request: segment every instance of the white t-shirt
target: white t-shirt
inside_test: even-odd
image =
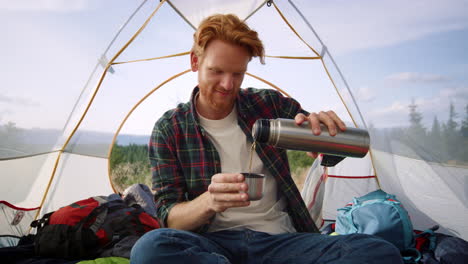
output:
[[[254,152],[252,164],[252,173],[260,173],[265,175],[265,186],[263,198],[257,201],[252,201],[249,207],[230,208],[221,213],[217,213],[213,222],[210,226],[208,232],[212,232],[224,230],[236,230],[248,228],[252,230],[274,234],[292,232],[296,231],[292,224],[291,220],[285,209],[287,203],[278,194],[276,181],[267,170],[258,156],[256,152]],[[237,113],[235,106],[230,114],[222,120],[210,120],[203,117],[199,114],[201,124],[219,153],[221,161],[221,168],[223,173],[232,173],[249,172],[250,154],[251,143],[247,141],[246,136],[237,123]]]

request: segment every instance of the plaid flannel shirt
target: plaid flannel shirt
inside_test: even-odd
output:
[[[192,200],[206,191],[213,175],[221,172],[221,166],[219,154],[200,123],[194,104],[194,99],[200,88],[196,87],[193,91],[189,102],[180,104],[174,109],[167,111],[155,124],[149,144],[149,157],[151,162],[153,187],[158,218],[165,224],[168,214],[172,207],[178,203]],[[237,97],[238,123],[249,141],[253,141],[251,130],[254,123],[257,119],[294,118],[296,114],[301,112],[307,114],[294,99],[285,97],[275,90],[247,88],[249,89],[241,89]],[[257,144],[256,151],[266,167],[276,180],[280,194],[286,198],[288,212],[297,231],[302,232],[318,232],[316,227],[308,212],[305,204],[291,176],[286,150],[263,144]],[[202,232],[207,230],[208,224],[197,230]]]

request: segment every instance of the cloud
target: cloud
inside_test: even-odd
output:
[[[421,98],[416,100],[415,103],[419,112],[421,112],[425,120],[422,120],[429,126],[428,122],[432,121],[433,117],[438,116],[440,120],[445,120],[449,115],[450,104],[453,104],[456,113],[458,113],[460,118],[464,116],[465,110],[466,105],[468,105],[468,86],[462,86],[458,87],[455,87],[443,89],[433,96],[428,98]]]
[[[364,87],[360,87],[357,91],[356,96],[355,94],[356,99],[360,101],[361,102],[368,102],[372,101],[376,98],[377,94],[376,94],[375,90],[368,88],[370,87],[365,86]]]
[[[15,11],[41,11],[62,12],[66,12],[83,10],[89,6],[89,0],[72,0],[74,1],[66,0],[17,0],[13,1],[9,0],[0,0],[0,10]]]
[[[460,86],[462,87],[446,88],[441,90],[440,92],[440,96],[447,98],[459,99],[463,99],[468,101],[468,86]]]
[[[2,122],[2,120],[3,120],[5,116],[7,116],[13,112],[9,109],[4,108],[6,109],[1,109],[0,112],[0,126]]]
[[[400,73],[396,73],[385,77],[385,80],[390,81],[404,82],[421,83],[425,83],[442,82],[447,81],[450,79],[442,75],[428,73],[406,72],[402,72]]]
[[[452,103],[460,107],[456,107],[462,109],[468,102],[468,86],[457,86],[459,87],[454,87],[442,89],[438,93],[431,97],[423,98],[419,98],[414,101],[420,111],[434,111],[436,110],[445,112],[449,110],[448,106]]]
[[[39,103],[28,98],[22,97],[16,97],[4,95],[0,94],[0,103],[14,104],[18,104],[26,106],[30,106],[35,107],[40,105]]]
[[[449,0],[445,1],[435,0],[415,0],[411,1],[401,0],[391,0],[377,1],[371,0],[349,1],[320,1],[320,4],[314,5],[314,1],[302,0],[293,1],[299,6],[324,42],[329,47],[332,54],[340,55],[363,49],[386,47],[413,40],[420,39],[431,34],[468,28],[468,4],[466,0]]]
[[[459,119],[464,118],[465,108],[468,103],[468,86],[461,86],[446,88],[441,90],[437,93],[430,97],[422,98],[417,98],[413,101],[417,107],[416,110],[421,113],[423,118],[422,123],[426,128],[430,128],[434,117],[438,117],[439,121],[445,122],[448,117],[450,104],[453,104]],[[364,112],[367,120],[371,120],[373,124],[380,127],[403,126],[407,126],[409,121],[409,106],[412,102],[409,100],[404,101],[400,100],[397,100],[388,105],[380,107],[375,107]]]
[[[403,126],[407,125],[408,107],[408,103],[401,101],[395,101],[389,105],[378,108],[374,108],[364,112],[365,119],[377,127],[386,127]]]
[[[414,101],[417,106],[417,111],[421,113],[423,117],[422,123],[429,129],[432,124],[433,118],[438,117],[439,121],[445,122],[448,118],[449,114],[450,105],[453,105],[456,113],[458,113],[458,117],[457,120],[460,121],[465,115],[465,108],[468,104],[468,86],[461,87],[457,87],[447,88],[442,90],[438,93],[431,97],[427,98],[421,98]]]
[[[391,104],[391,105],[381,108],[374,110],[372,113],[377,116],[383,115],[394,114],[400,114],[408,111],[408,103],[404,103],[400,101],[396,101]]]

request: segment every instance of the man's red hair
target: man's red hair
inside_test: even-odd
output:
[[[196,56],[202,57],[205,49],[209,42],[216,39],[232,44],[242,46],[248,51],[250,58],[255,57],[259,57],[261,63],[264,64],[264,48],[262,42],[259,38],[257,32],[253,30],[244,22],[239,19],[236,15],[230,14],[217,14],[208,17],[203,20],[194,34],[194,43],[192,49]]]

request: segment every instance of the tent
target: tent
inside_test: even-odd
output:
[[[328,175],[337,175],[341,177],[329,177],[324,191],[326,196],[320,212],[322,218],[333,218],[337,208],[364,191],[379,187],[398,196],[409,212],[416,228],[424,229],[436,223],[441,226],[440,231],[468,239],[468,212],[467,205],[468,168],[458,161],[463,159],[456,156],[447,161],[444,156],[430,155],[429,146],[419,141],[420,137],[405,137],[386,127],[366,123],[366,113],[361,112],[353,90],[347,83],[330,53],[299,6],[292,1],[243,0],[239,1],[206,0],[194,1],[171,0],[167,1],[140,1],[110,0],[95,2],[84,8],[82,0],[64,5],[28,6],[26,11],[13,8],[2,19],[7,19],[6,39],[1,50],[3,81],[7,90],[0,95],[3,105],[0,111],[0,207],[0,236],[21,236],[30,232],[29,225],[32,220],[43,214],[80,199],[116,192],[110,178],[109,159],[113,144],[125,134],[149,135],[154,123],[163,112],[188,99],[191,90],[196,83],[196,75],[189,71],[188,52],[191,47],[193,30],[203,18],[214,13],[235,13],[259,33],[266,46],[266,66],[253,59],[242,87],[261,87],[277,89],[297,99],[310,111],[333,109],[351,126],[366,128],[371,132],[371,150],[366,160],[345,159],[342,165],[329,169]],[[357,166],[359,173],[352,170]]]

